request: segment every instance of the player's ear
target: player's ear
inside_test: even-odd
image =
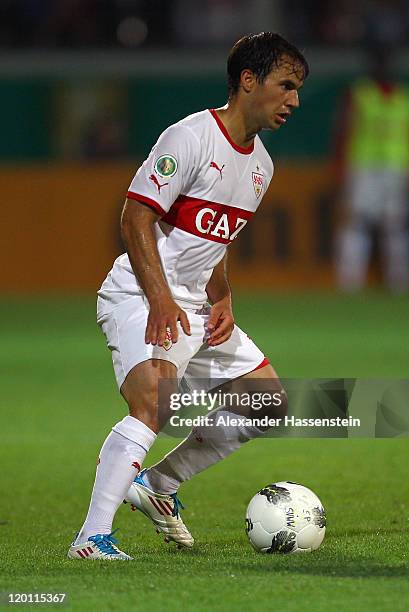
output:
[[[256,83],[256,78],[253,72],[249,69],[245,69],[241,72],[240,81],[241,86],[246,93],[250,93],[253,89]]]

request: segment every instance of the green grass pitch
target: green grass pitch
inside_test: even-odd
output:
[[[167,610],[172,609],[197,610],[406,610],[409,597],[409,498],[407,470],[409,450],[409,438],[368,440],[364,439],[269,439],[252,442],[223,462],[185,484],[180,493],[187,508],[183,514],[197,541],[194,550],[180,551],[162,541],[146,518],[122,506],[115,520],[121,547],[136,558],[132,563],[114,563],[70,561],[65,558],[71,538],[85,516],[98,450],[110,426],[125,414],[125,406],[116,391],[109,354],[94,320],[93,298],[9,300],[1,301],[1,431],[0,592],[66,592],[68,610]],[[285,296],[239,296],[236,301],[236,320],[265,351],[282,376],[408,377],[409,351],[406,298],[367,294],[352,299],[328,295]],[[327,535],[321,548],[311,555],[265,556],[253,552],[244,534],[244,512],[251,495],[268,482],[288,479],[303,483],[315,490],[326,507],[328,518]],[[159,439],[147,463],[171,448],[173,440]]]

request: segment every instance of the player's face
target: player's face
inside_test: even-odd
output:
[[[263,83],[256,83],[253,93],[253,109],[255,117],[260,129],[267,129],[276,130],[286,123],[294,109],[299,107],[299,100],[298,91],[303,84],[302,76],[302,70],[297,68],[292,61],[283,59],[281,65],[270,72]]]

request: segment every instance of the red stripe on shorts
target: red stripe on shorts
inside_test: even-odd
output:
[[[257,370],[265,366],[270,364],[270,362],[268,358],[266,357],[264,357],[263,361],[255,368],[251,371],[253,371]]]

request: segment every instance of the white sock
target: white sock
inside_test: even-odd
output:
[[[193,429],[189,436],[159,462],[145,472],[144,479],[149,487],[155,492],[163,494],[170,494],[175,493],[181,484],[196,474],[215,464],[235,451],[244,443],[254,438],[261,437],[265,433],[256,427],[240,425],[218,426],[214,425],[197,427]],[[239,415],[219,409],[215,415],[233,418]]]
[[[90,505],[86,519],[76,539],[75,544],[80,544],[86,542],[89,536],[99,534],[111,533],[113,519],[119,506],[123,501],[131,483],[139,471],[147,452],[156,438],[156,434],[142,422],[131,416],[127,416],[115,425],[103,444],[100,454]]]

